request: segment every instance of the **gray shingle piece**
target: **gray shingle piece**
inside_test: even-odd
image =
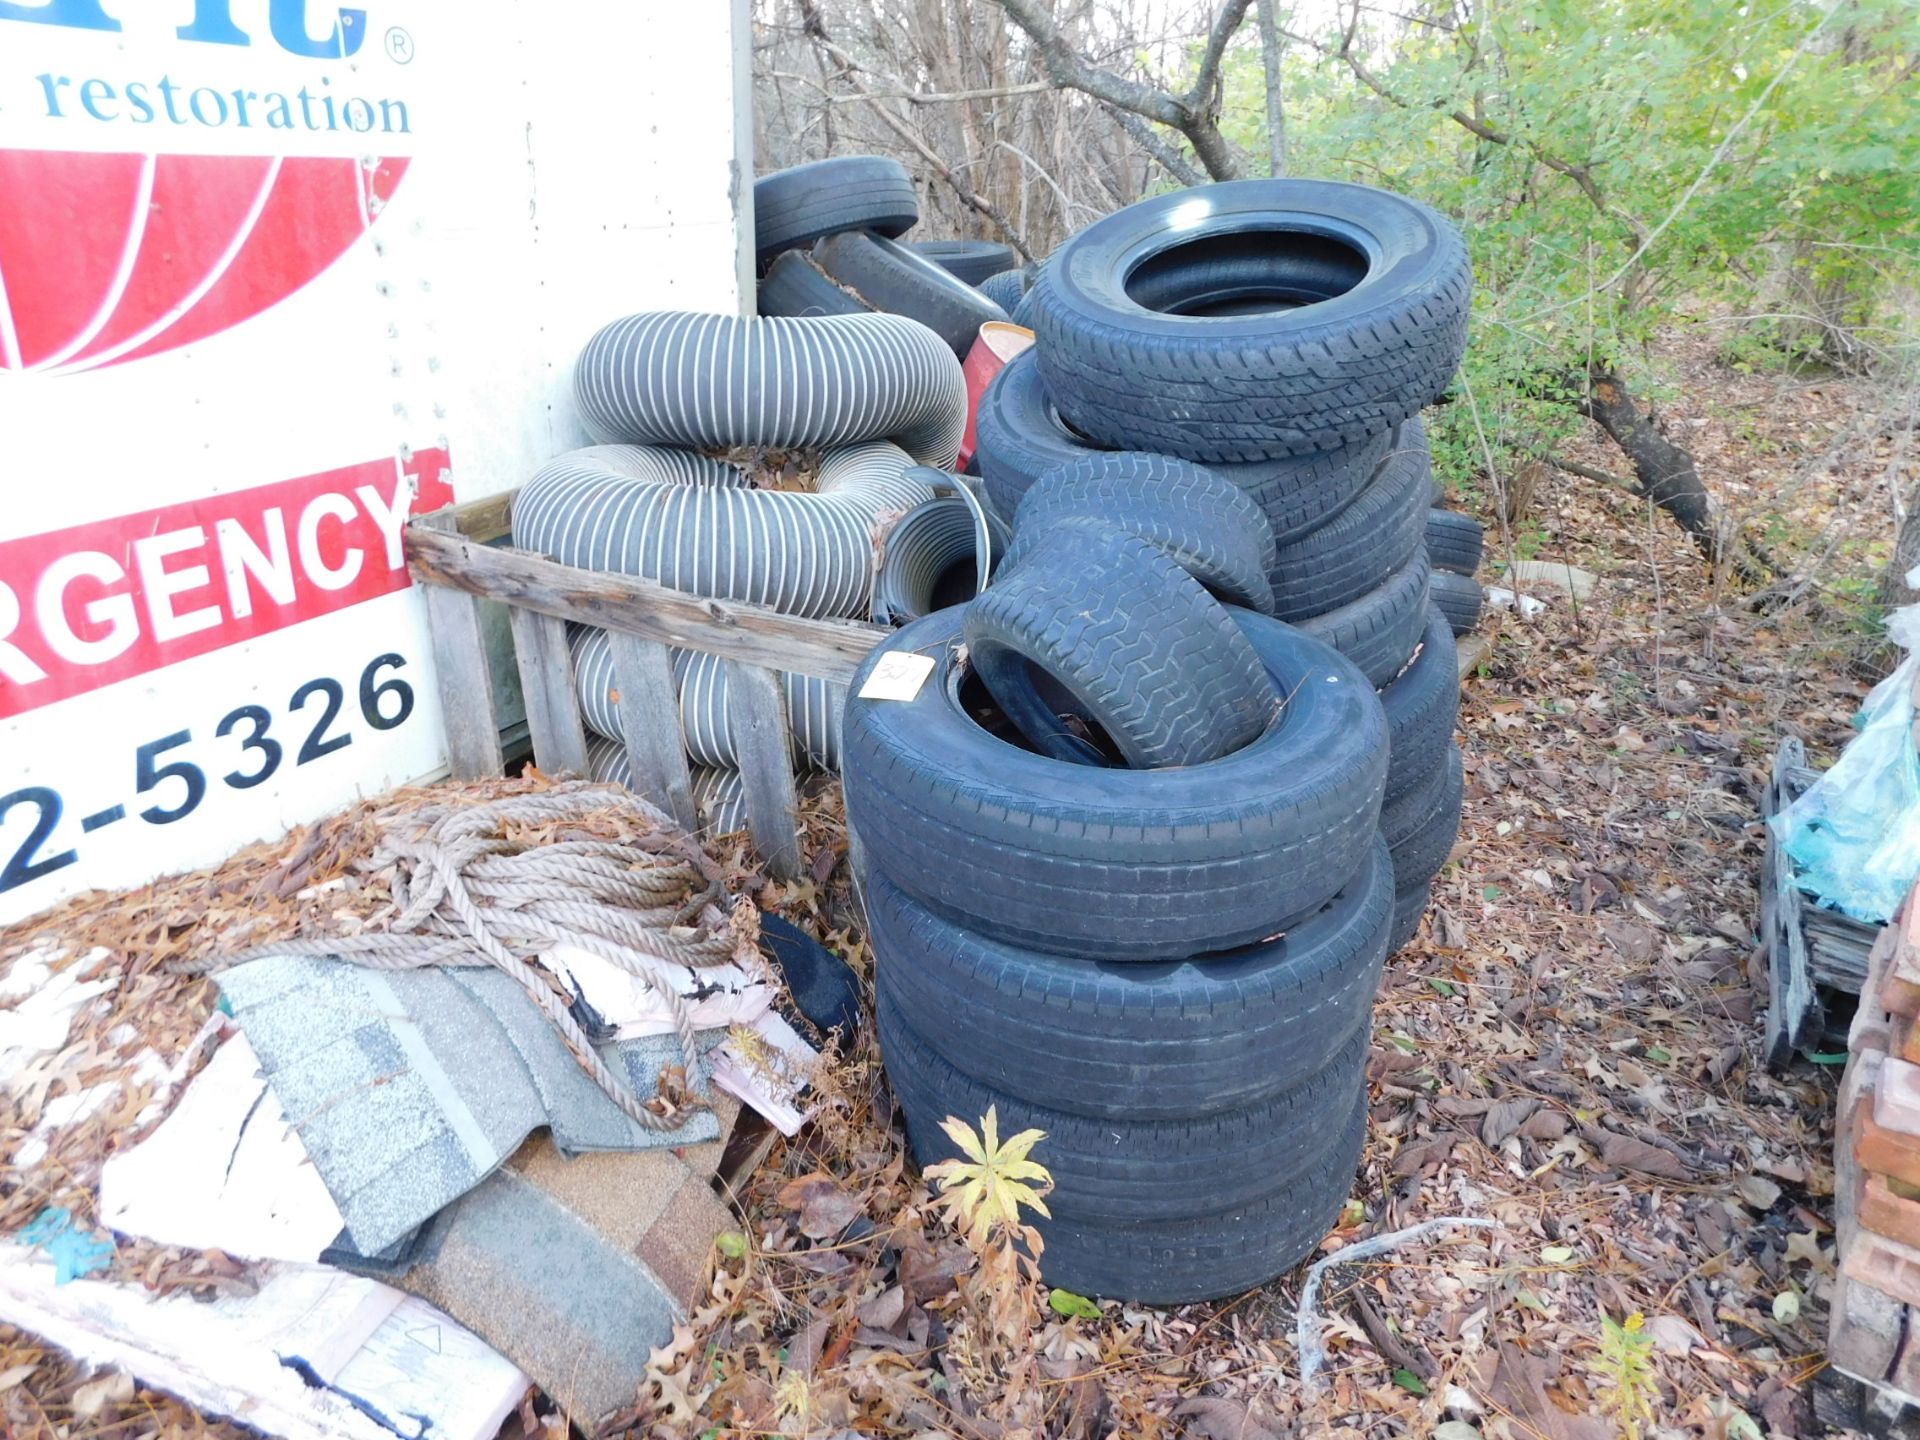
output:
[[[342,1212],[350,1238],[363,1253],[379,1251],[473,1188],[536,1128],[550,1125],[557,1143],[568,1150],[628,1150],[692,1144],[718,1137],[718,1124],[710,1114],[696,1114],[679,1131],[651,1133],[633,1122],[585,1075],[545,1016],[508,976],[488,969],[373,971],[335,960],[287,957],[256,961],[223,974],[221,985],[289,1119],[300,1128],[317,1169]],[[603,1057],[643,1095],[652,1093],[662,1066],[681,1061],[677,1037],[662,1036],[602,1048]],[[716,1033],[701,1037],[704,1050],[723,1038]]]

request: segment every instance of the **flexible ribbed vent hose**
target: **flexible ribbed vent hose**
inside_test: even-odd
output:
[[[688,754],[697,765],[727,768],[739,765],[728,705],[728,681],[724,659],[710,653],[676,650],[671,657],[678,688],[682,729]],[[782,676],[796,761],[804,760],[814,768],[837,770],[845,686],[787,672]],[[611,645],[605,631],[577,626],[570,635],[577,691],[586,725],[599,736],[621,736]]]
[[[968,404],[961,367],[951,349],[930,329],[916,321],[888,314],[752,319],[682,312],[652,312],[613,322],[589,340],[575,367],[575,397],[591,432],[605,440],[711,449],[735,446],[832,447],[885,437],[894,441],[922,463],[952,469],[964,431]]]
[[[696,766],[691,773],[693,799],[704,833],[722,834],[745,829],[747,824],[743,778],[738,770]],[[623,743],[603,737],[589,737],[587,755],[587,771],[591,779],[633,789],[631,763]]]
[[[633,445],[606,445],[577,450],[550,462],[523,487],[512,509],[514,543],[578,567],[644,577],[683,592],[766,605],[789,614],[816,618],[865,616],[873,582],[874,529],[878,520],[910,510],[932,496],[926,483],[902,475],[912,463],[905,451],[883,441],[837,449],[823,457],[812,493],[752,488],[734,466],[686,451]]]

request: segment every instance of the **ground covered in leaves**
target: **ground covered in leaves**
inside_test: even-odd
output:
[[[1310,1393],[1301,1383],[1298,1275],[1230,1302],[1161,1310],[1048,1296],[1003,1242],[969,1245],[908,1160],[877,1054],[864,1036],[823,1079],[819,1120],[773,1152],[741,1197],[741,1230],[716,1249],[710,1296],[656,1359],[648,1384],[606,1433],[639,1436],[1275,1437],[1734,1437],[1815,1434],[1806,1392],[1822,1361],[1832,1249],[1831,1070],[1809,1063],[1776,1077],[1756,1063],[1766,980],[1753,956],[1760,832],[1754,809],[1778,736],[1797,732],[1824,758],[1844,740],[1872,645],[1859,597],[1890,536],[1888,487],[1915,479],[1888,396],[1864,383],[1745,374],[1722,367],[1704,339],[1676,349],[1684,386],[1664,419],[1695,448],[1710,483],[1788,556],[1807,557],[1757,608],[1705,572],[1691,543],[1627,492],[1552,471],[1536,478],[1527,511],[1489,537],[1491,557],[1563,559],[1600,577],[1583,603],[1552,595],[1537,619],[1489,614],[1490,648],[1462,701],[1467,818],[1423,934],[1391,962],[1376,1012],[1370,1144],[1325,1257],[1380,1233],[1456,1216],[1492,1224],[1437,1227],[1412,1244],[1326,1272],[1311,1326],[1328,1356]],[[354,841],[350,824],[257,850],[216,875],[153,888],[145,904],[76,903],[55,921],[125,972],[111,1009],[0,1112],[0,1156],[15,1160],[46,1101],[123,1066],[137,1039],[172,1060],[189,1048],[212,1006],[212,986],[160,973],[208,933],[298,909]],[[131,1386],[104,1389],[28,1338],[0,1330],[0,1408],[13,1435],[237,1435]],[[836,793],[826,785],[810,804],[809,878],[783,887],[755,877],[738,842],[719,845],[735,878],[872,972],[846,872]],[[50,1203],[91,1215],[91,1168],[152,1097],[137,1089],[0,1181],[0,1229],[13,1231]],[[230,1260],[123,1245],[114,1272],[162,1287],[246,1284]],[[1595,444],[1566,452],[1594,469],[1618,468]],[[546,1430],[538,1402],[509,1426]],[[26,935],[0,935],[0,967]]]

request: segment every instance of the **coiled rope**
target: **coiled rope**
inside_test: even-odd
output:
[[[723,913],[724,888],[717,867],[662,813],[627,791],[581,780],[476,805],[396,808],[377,817],[383,837],[360,869],[370,887],[384,887],[392,902],[358,934],[285,940],[173,966],[175,972],[205,974],[266,957],[321,956],[380,970],[493,966],[514,979],[552,1023],[584,1071],[627,1116],[649,1131],[677,1130],[704,1101],[692,1096],[663,1110],[641,1098],[607,1066],[571,1012],[573,999],[553,976],[529,963],[557,944],[575,945],[636,977],[664,1002],[680,1040],[686,1076],[696,1074],[695,1030],[683,999],[655,973],[653,962],[664,961],[700,968],[737,962],[751,974],[767,974],[757,947],[758,914],[744,897]],[[614,821],[622,838],[606,840],[578,822]],[[529,830],[557,825],[563,838],[544,840]]]

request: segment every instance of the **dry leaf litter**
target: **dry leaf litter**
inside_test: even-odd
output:
[[[1831,1069],[1805,1064],[1774,1078],[1754,1061],[1766,978],[1754,955],[1759,792],[1777,736],[1792,731],[1830,757],[1865,687],[1853,664],[1870,647],[1853,598],[1885,558],[1889,488],[1917,478],[1895,406],[1866,383],[1733,374],[1717,363],[1706,332],[1673,346],[1681,392],[1662,419],[1690,444],[1721,494],[1809,569],[1775,586],[1763,608],[1716,585],[1685,538],[1629,494],[1549,471],[1516,524],[1490,527],[1489,552],[1562,558],[1601,577],[1585,604],[1554,597],[1537,620],[1490,616],[1491,649],[1462,699],[1467,819],[1422,936],[1390,962],[1375,1021],[1371,1137],[1346,1211],[1318,1259],[1374,1235],[1454,1215],[1484,1219],[1322,1274],[1315,1329],[1329,1354],[1314,1394],[1303,1393],[1294,1336],[1301,1274],[1228,1302],[1159,1310],[1048,1294],[1001,1233],[970,1246],[910,1163],[870,1037],[820,1077],[821,1116],[763,1163],[739,1197],[742,1228],[716,1245],[707,1299],[656,1356],[643,1390],[600,1433],[640,1437],[1122,1437],[1435,1436],[1441,1440],[1815,1434],[1807,1387],[1819,1369],[1832,1274]],[[154,1081],[128,1084],[81,1122],[34,1137],[48,1100],[121,1078],[142,1051],[190,1072],[218,994],[210,983],[167,974],[169,961],[289,934],[355,902],[349,862],[372,847],[368,817],[385,796],[203,871],[116,896],[85,896],[0,937],[0,972],[55,935],[65,958],[119,982],[77,1017],[68,1043],[0,1102],[0,1230],[14,1232],[51,1204],[91,1226],[99,1163],[157,1119]],[[30,1337],[0,1329],[0,1406],[10,1435],[169,1437],[244,1434],[112,1375],[87,1376]],[[816,780],[806,800],[808,875],[792,885],[765,880],[738,836],[709,845],[732,885],[810,929],[870,978],[872,962],[848,888],[837,786]],[[124,1281],[205,1295],[248,1287],[247,1268],[218,1253],[184,1251],[122,1242],[109,1273]],[[550,1405],[531,1395],[509,1433],[561,1433]],[[488,797],[546,783],[537,776],[465,788]],[[1618,458],[1584,441],[1568,457],[1601,469]],[[30,1167],[13,1163],[36,1138],[48,1152]]]

